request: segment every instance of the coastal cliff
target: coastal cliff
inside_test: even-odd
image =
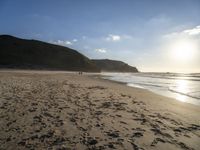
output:
[[[114,60],[104,59],[95,59],[91,60],[96,64],[96,66],[100,68],[102,70],[100,71],[111,72],[138,72],[138,69],[135,67],[133,67],[121,61]]]

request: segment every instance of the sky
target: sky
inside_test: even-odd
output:
[[[200,0],[0,0],[0,34],[7,34],[23,38],[40,40],[72,48],[77,50],[88,57],[94,59],[101,59],[105,58],[110,59],[120,60],[137,67],[140,71],[149,72],[200,72]]]

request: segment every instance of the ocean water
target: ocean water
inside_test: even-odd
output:
[[[129,86],[134,87],[146,89],[158,94],[173,98],[180,101],[197,105],[200,105],[200,73],[192,74],[188,74],[168,73],[102,73],[104,79],[107,79],[125,83]]]

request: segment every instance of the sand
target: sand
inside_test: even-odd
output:
[[[94,76],[89,74],[79,75],[75,73],[35,71],[0,71],[0,150],[25,149],[37,149],[88,150],[100,150],[107,149],[130,150],[200,150],[200,106],[183,103],[169,98],[157,95],[146,90],[128,87],[122,84],[117,83],[101,79],[97,76]]]

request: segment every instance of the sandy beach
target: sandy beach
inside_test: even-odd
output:
[[[40,150],[44,149],[67,150],[105,150],[109,149],[126,150],[200,150],[200,107],[194,105],[181,102],[155,94],[146,90],[129,87],[125,85],[105,80],[90,74],[79,75],[75,73],[35,71],[0,71],[0,149],[3,150],[23,149],[32,150],[36,149]]]

